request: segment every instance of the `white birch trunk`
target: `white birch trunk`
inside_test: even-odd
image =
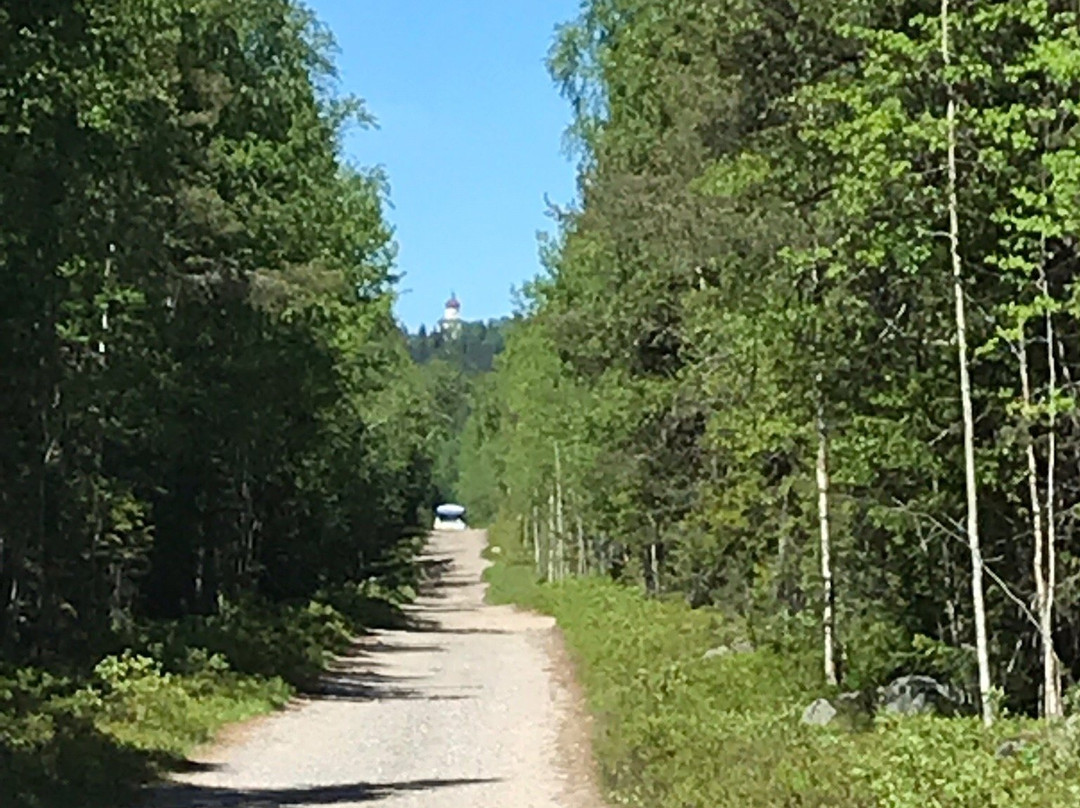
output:
[[[583,577],[588,574],[589,564],[586,541],[581,516],[579,512],[575,516],[578,550],[578,563],[577,570],[579,576]]]
[[[555,561],[556,563],[555,548],[556,531],[555,518],[555,494],[550,493],[548,503],[548,530],[546,544],[546,567],[545,580],[549,582],[554,581]]]
[[[1044,714],[1047,719],[1057,719],[1063,716],[1061,683],[1053,638],[1053,614],[1056,591],[1056,540],[1055,507],[1056,437],[1056,394],[1057,378],[1054,351],[1055,340],[1052,313],[1048,308],[1045,316],[1049,378],[1049,429],[1047,459],[1046,518],[1046,566],[1044,574],[1041,568],[1039,577],[1045,577],[1039,616],[1043,653],[1044,683]],[[1041,282],[1044,299],[1049,300],[1049,286],[1044,274]]]
[[[538,512],[538,507],[534,505],[532,509],[532,540],[534,553],[535,569],[538,576],[542,575],[542,564],[540,534],[540,522]]]
[[[1036,590],[1036,611],[1039,617],[1040,641],[1044,650],[1044,666],[1046,657],[1047,635],[1042,619],[1047,598],[1047,585],[1044,560],[1045,540],[1043,525],[1043,511],[1038,488],[1038,474],[1036,453],[1033,439],[1028,435],[1025,441],[1025,450],[1028,472],[1028,483],[1033,539],[1033,573]],[[1017,353],[1021,385],[1022,400],[1026,411],[1030,411],[1032,404],[1032,396],[1026,344],[1023,332],[1021,331]],[[1048,717],[1046,692],[1044,689],[1043,708],[1043,715]]]
[[[953,277],[960,388],[964,427],[965,482],[967,505],[966,529],[972,565],[971,582],[974,613],[981,708],[983,723],[988,726],[993,723],[993,711],[984,595],[983,568],[979,532],[977,486],[974,447],[974,421],[969,372],[963,275],[961,260],[958,209],[956,147],[957,143],[956,104],[952,81],[946,76],[948,94],[947,119],[949,240]],[[941,0],[941,51],[946,72],[951,68],[949,0]]]
[[[555,461],[555,524],[558,562],[557,569],[557,580],[563,580],[566,574],[565,531],[561,466],[561,458],[559,446],[557,441],[554,445]]]
[[[816,427],[818,443],[816,466],[816,475],[820,540],[820,554],[823,595],[823,610],[822,619],[824,650],[824,671],[826,682],[830,687],[839,684],[835,656],[835,602],[831,558],[831,541],[829,511],[829,499],[830,481],[828,467],[828,440],[822,404],[819,399],[816,416]]]

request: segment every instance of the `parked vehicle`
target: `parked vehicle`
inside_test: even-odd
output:
[[[437,506],[434,524],[434,530],[465,530],[467,526],[464,520],[466,510],[463,506],[450,503]]]

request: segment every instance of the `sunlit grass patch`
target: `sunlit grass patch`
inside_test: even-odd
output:
[[[572,580],[558,585],[539,584],[526,553],[506,541],[497,564],[488,572],[490,599],[547,611],[557,617],[598,724],[593,748],[612,804],[651,808],[1069,808],[1080,803],[1080,722],[1048,732],[1032,721],[1002,720],[989,732],[974,718],[878,719],[867,732],[805,726],[799,720],[804,707],[826,691],[820,684],[820,661],[816,656],[738,642],[748,633],[738,620],[707,609],[693,610],[678,602],[647,599],[638,591],[599,579]],[[1010,758],[997,755],[1003,741],[1021,735],[1029,739]],[[722,647],[728,652],[705,656],[708,650]]]

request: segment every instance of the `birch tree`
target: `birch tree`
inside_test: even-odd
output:
[[[619,578],[663,578],[664,591],[739,610],[822,650],[824,676],[878,684],[899,669],[926,671],[979,691],[980,708],[989,716],[993,663],[1010,669],[1009,709],[1054,714],[1061,675],[1075,664],[1080,614],[1071,595],[1078,561],[1070,520],[1080,491],[1076,462],[1080,425],[1073,402],[1077,376],[1080,164],[1076,104],[1080,46],[1075,3],[1058,0],[884,5],[871,2],[801,3],[798,15],[777,15],[775,4],[747,0],[737,18],[715,3],[588,2],[553,50],[554,75],[574,106],[582,197],[563,216],[500,375],[525,381],[512,409],[530,429],[504,427],[516,454],[508,475],[538,475],[542,521],[550,489],[551,439],[565,447],[565,531],[570,542],[579,517],[589,535],[629,562],[610,571]],[[1009,340],[1024,356],[984,348],[1001,326],[1016,327],[1016,305],[1029,306],[1023,331]],[[582,424],[548,425],[570,389],[582,392]],[[820,266],[827,299],[816,303],[807,292],[813,267]],[[1025,264],[996,272],[993,253]],[[813,607],[814,621],[790,619]]]
[[[955,321],[960,394],[963,417],[964,465],[966,501],[966,533],[971,559],[971,586],[974,617],[981,711],[983,721],[988,727],[993,721],[993,710],[983,575],[983,563],[979,534],[977,475],[975,461],[975,434],[967,339],[966,307],[958,207],[957,130],[957,98],[951,74],[952,60],[950,36],[951,21],[949,0],[941,0],[941,54],[944,66],[944,78],[947,95],[946,126],[947,170],[947,194],[949,246],[955,301]]]
[[[823,608],[822,618],[824,651],[823,656],[826,683],[833,686],[838,684],[837,666],[835,657],[836,637],[836,626],[831,554],[831,542],[829,512],[829,494],[828,441],[823,404],[819,401],[815,420],[817,436],[816,476],[817,490]]]

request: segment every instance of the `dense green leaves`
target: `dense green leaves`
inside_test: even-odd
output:
[[[1054,538],[1058,606],[1052,632],[1067,683],[1080,668],[1080,615],[1075,608],[1075,457],[1077,146],[1076,8],[1064,2],[957,3],[952,14],[954,60],[947,71],[941,61],[940,3],[613,0],[587,3],[552,47],[551,68],[578,116],[571,130],[581,154],[579,205],[562,213],[560,237],[546,249],[548,274],[536,280],[475,423],[466,429],[462,487],[499,492],[503,522],[536,546],[541,575],[602,567],[656,591],[680,592],[693,604],[722,603],[803,648],[821,613],[816,462],[820,439],[828,442],[829,504],[842,671],[858,687],[916,668],[972,685],[970,566],[964,535],[964,471],[946,185],[946,89],[952,85],[958,101],[958,217],[972,347],[976,454],[994,672],[1014,708],[1035,709],[1041,684],[1033,518]],[[1018,351],[1024,352],[1030,392],[1025,401]],[[1041,504],[1034,518],[1028,490],[1033,479]],[[569,560],[546,566],[547,548]]]
[[[430,502],[438,402],[414,365],[391,313],[394,247],[382,212],[385,181],[379,173],[346,167],[338,150],[344,127],[369,120],[359,101],[335,96],[329,34],[293,0],[105,2],[5,3],[0,17],[0,262],[5,282],[0,298],[0,618],[4,656],[84,660],[124,638],[141,618],[208,614],[249,592],[276,599],[306,598],[321,588],[364,577],[413,528]]]

